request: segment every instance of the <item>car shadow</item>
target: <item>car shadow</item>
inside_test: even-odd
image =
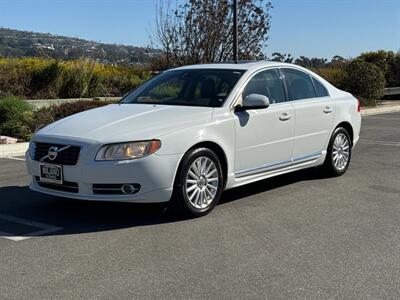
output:
[[[0,232],[12,232],[13,228],[5,228],[1,221],[1,216],[7,216],[33,222],[45,224],[61,228],[60,230],[45,234],[44,236],[88,233],[120,229],[185,221],[174,213],[167,210],[165,204],[141,204],[89,201],[83,201],[49,196],[31,191],[27,186],[6,186],[0,188]],[[323,178],[315,169],[308,169],[264,180],[229,190],[223,193],[220,203],[220,209],[231,202],[287,185],[306,180],[315,180]],[[218,207],[215,213],[218,214]]]
[[[318,168],[310,168],[282,175],[277,176],[262,180],[239,187],[228,190],[224,192],[220,200],[219,205],[221,205],[257,194],[262,193],[278,188],[299,182],[305,181],[319,180],[329,178]]]

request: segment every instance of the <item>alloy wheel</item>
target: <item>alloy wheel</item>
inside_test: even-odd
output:
[[[194,208],[203,210],[204,209],[211,205],[217,193],[219,181],[217,167],[213,161],[209,157],[201,156],[196,159],[191,165],[188,171],[185,182],[186,186],[186,195],[189,202]]]
[[[333,143],[332,155],[333,163],[336,169],[340,171],[341,171],[346,168],[347,165],[349,160],[350,154],[350,144],[347,136],[343,133],[339,133],[335,138],[334,142]]]

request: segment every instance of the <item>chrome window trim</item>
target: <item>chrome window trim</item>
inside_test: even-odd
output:
[[[320,99],[327,98],[331,98],[329,91],[323,83],[314,76],[306,71],[302,69],[291,66],[281,66],[283,67],[279,67],[279,68],[282,73],[283,79],[287,90],[287,85],[284,72],[284,69],[293,69],[301,72],[307,74],[310,78],[312,82],[314,89],[316,95],[316,90],[315,85],[313,81],[313,79],[317,81],[323,86],[326,91],[328,95],[328,96],[308,98],[301,99],[291,100],[288,98],[287,102],[293,102],[304,101]]]
[[[268,66],[256,70],[249,74],[248,77],[241,86],[240,90],[237,93],[232,101],[229,106],[230,109],[234,109],[236,105],[242,99],[240,99],[245,88],[249,82],[254,76],[263,71],[274,69],[278,70],[281,77],[280,79],[283,80],[283,84],[285,89],[286,97],[286,101],[278,103],[274,103],[269,106],[271,106],[279,104],[295,102],[303,101],[318,100],[327,98],[331,98],[328,88],[318,79],[311,74],[300,68],[293,66]],[[283,69],[293,69],[304,73],[311,77],[311,81],[314,79],[320,83],[325,89],[328,95],[328,96],[308,98],[303,99],[291,100],[289,99],[288,94],[286,81]],[[315,89],[314,83],[312,81],[314,88]]]
[[[229,106],[230,109],[234,109],[239,100],[240,101],[241,101],[241,97],[243,92],[247,85],[254,76],[261,72],[269,70],[274,70],[276,69],[280,75],[280,79],[283,80],[282,75],[280,71],[281,67],[273,66],[267,66],[269,67],[264,67],[256,70],[249,74],[248,77],[242,85],[241,83],[241,87],[240,89],[237,93]],[[289,102],[286,95],[286,91],[285,94],[285,101],[278,103],[273,103],[269,105],[271,106],[281,104],[286,104]],[[284,85],[284,82],[281,83]]]

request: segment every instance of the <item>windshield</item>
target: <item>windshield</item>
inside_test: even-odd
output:
[[[244,72],[243,70],[213,69],[193,69],[189,70],[182,70],[168,71],[157,76],[129,94],[121,100],[121,103],[159,104],[172,105],[194,106],[217,107],[222,106],[232,89]]]

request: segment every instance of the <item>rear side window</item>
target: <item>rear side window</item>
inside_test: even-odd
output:
[[[329,95],[326,88],[317,80],[314,77],[313,80],[316,92],[316,96],[319,97],[324,97],[329,96]]]
[[[278,70],[272,69],[273,70],[268,70],[260,72],[253,77],[249,82],[246,87],[243,94],[244,97],[251,94],[260,94],[268,97],[271,104],[285,102],[285,95],[283,83],[280,77]]]
[[[291,100],[298,100],[302,99],[315,98],[316,94],[313,83],[311,77],[307,74],[301,71],[293,69],[284,69],[285,78],[287,86],[289,98]]]

